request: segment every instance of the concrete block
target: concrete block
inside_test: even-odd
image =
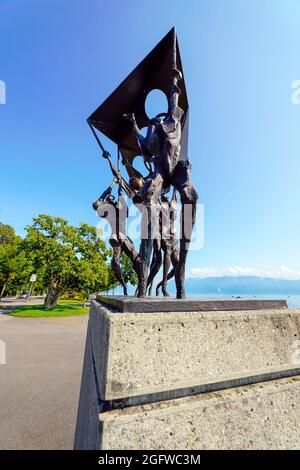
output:
[[[99,389],[93,361],[93,354],[92,350],[90,326],[88,325],[85,351],[84,362],[81,385],[75,434],[74,448],[78,450],[91,449],[98,449],[101,438],[101,433],[99,417],[100,406],[101,400],[99,394]]]
[[[300,310],[280,309],[186,312],[164,312],[122,313],[93,301],[91,305],[76,432],[75,449],[89,449],[110,448],[110,438],[106,435],[118,435],[116,428],[122,417],[134,416],[147,430],[145,408],[161,410],[174,405],[177,411],[177,403],[198,403],[205,396],[218,391],[226,397],[226,390],[269,381],[275,381],[274,390],[281,386],[283,380],[291,380],[294,395],[294,382],[291,377],[300,375],[299,354],[295,355],[294,345],[300,338]],[[289,399],[283,397],[277,406],[282,406]],[[163,441],[162,448],[168,448],[169,441]],[[144,442],[150,449],[153,444],[151,440]],[[188,445],[184,439],[179,441],[181,445]],[[137,424],[129,424],[137,431]],[[215,400],[216,409],[222,409]],[[125,408],[124,415],[118,408]],[[244,419],[242,414],[235,419]],[[235,403],[241,407],[243,401]],[[280,421],[284,417],[280,410]],[[251,413],[246,407],[243,412]],[[264,389],[269,394],[267,384]],[[275,420],[276,414],[269,419]],[[191,420],[187,416],[186,423]],[[231,404],[228,409],[231,414]]]
[[[280,370],[288,370],[297,366],[292,362],[294,341],[299,339],[300,327],[300,310],[259,310],[219,312],[129,313],[122,313],[111,311],[94,301],[91,306],[90,327],[101,397],[105,401],[154,393],[194,387],[201,385],[232,380],[239,378],[269,373]]]
[[[101,449],[141,450],[232,449],[300,449],[300,378],[297,377],[231,389],[220,392],[214,392],[163,402],[118,410],[109,411],[100,415],[103,430]]]
[[[287,308],[287,304],[286,300],[279,299],[275,300],[269,299],[239,299],[235,298],[231,299],[206,299],[200,298],[178,299],[170,297],[153,297],[139,298],[128,296],[115,296],[99,295],[98,300],[110,307],[114,307],[121,312],[149,313],[162,312],[180,312],[223,311],[246,310],[279,309]]]

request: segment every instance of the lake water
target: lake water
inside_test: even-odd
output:
[[[237,294],[233,293],[229,295],[219,294],[193,294],[191,295],[187,292],[186,298],[193,298],[198,297],[196,298],[211,299],[231,299],[235,298],[248,299],[277,299],[275,300],[281,299],[285,299],[287,302],[289,308],[300,308],[300,295],[259,295],[253,296]],[[118,287],[113,291],[109,291],[109,295],[123,295],[122,289]],[[130,285],[128,290],[130,295],[134,295],[134,290]],[[173,295],[172,289],[170,293]]]
[[[232,295],[217,294],[211,295],[202,294],[200,295],[191,295],[186,297],[196,298],[195,297],[199,298],[208,299],[214,298],[215,299],[231,299],[235,298],[246,299],[253,299],[259,300],[267,299],[265,300],[274,299],[272,300],[284,299],[286,300],[289,308],[300,308],[300,295],[260,295],[252,296],[242,295],[240,294],[236,295],[232,294]]]

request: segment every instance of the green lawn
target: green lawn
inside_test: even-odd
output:
[[[79,300],[72,299],[68,300],[59,300],[59,304],[64,305],[68,304],[69,305],[76,304],[80,304],[84,305],[85,301],[83,300]]]
[[[49,310],[45,310],[42,305],[32,305],[30,306],[25,306],[11,311],[10,315],[18,317],[60,317],[65,316],[80,315],[88,313],[89,309],[82,306],[68,305],[58,305],[53,309]]]

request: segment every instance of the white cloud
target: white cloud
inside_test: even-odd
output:
[[[274,270],[260,270],[255,268],[236,266],[224,268],[191,268],[187,274],[187,277],[192,278],[218,277],[227,276],[252,276],[273,278],[292,279],[300,279],[300,271],[296,271],[286,266],[282,266]]]

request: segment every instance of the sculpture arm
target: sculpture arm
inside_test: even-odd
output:
[[[130,186],[125,180],[123,177],[120,177],[118,181],[118,182],[120,186],[125,192],[127,196],[131,199],[133,199],[135,195],[136,194],[134,190],[132,190]]]
[[[114,178],[111,184],[101,195],[98,200],[103,201],[105,200],[107,196],[111,194],[113,185],[114,185],[116,181],[115,182],[115,178]]]
[[[141,148],[144,146],[145,148],[146,146],[146,140],[144,136],[142,134],[137,124],[134,113],[130,113],[132,114],[123,114],[123,117],[128,120],[132,123],[132,130],[134,135],[137,139]]]
[[[98,206],[102,204],[111,193],[112,191],[112,189],[116,181],[116,180],[115,176],[111,184],[101,195],[92,205],[94,210],[97,210]]]
[[[172,83],[172,87],[170,103],[170,110],[171,116],[179,109],[180,109],[178,104],[179,96],[181,92],[177,82],[182,79],[182,75],[180,71],[176,68],[174,68],[172,72],[172,78],[173,76]]]
[[[118,172],[112,162],[110,153],[108,151],[104,151],[102,155],[103,155],[103,159],[104,157],[108,162],[113,175],[116,178],[120,177],[119,176]]]

